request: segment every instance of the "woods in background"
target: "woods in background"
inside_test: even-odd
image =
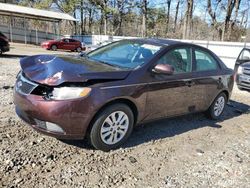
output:
[[[17,4],[44,9],[56,9],[74,16],[80,22],[72,23],[66,23],[62,25],[62,34],[93,34],[118,35],[144,37],[182,38],[186,39],[215,40],[228,41],[241,41],[241,37],[247,35],[250,26],[249,19],[250,4],[249,0],[206,0],[202,1],[194,0],[122,0],[30,0],[15,0]]]

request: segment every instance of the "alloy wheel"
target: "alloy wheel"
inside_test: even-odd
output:
[[[225,98],[222,96],[220,96],[216,101],[214,105],[214,114],[215,116],[219,116],[223,111],[225,106]]]
[[[117,143],[121,140],[123,139],[127,132],[129,127],[129,120],[128,115],[127,115],[122,111],[116,111],[112,113],[104,120],[100,130],[101,139],[105,144],[112,145]]]

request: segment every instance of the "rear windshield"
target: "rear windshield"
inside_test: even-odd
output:
[[[0,31],[0,36],[6,38],[6,36],[1,32]]]

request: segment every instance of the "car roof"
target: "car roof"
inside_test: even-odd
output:
[[[159,38],[139,38],[137,39],[126,39],[129,40],[136,41],[144,43],[157,44],[155,45],[168,46],[178,44],[185,44],[180,41],[176,40],[163,39]]]

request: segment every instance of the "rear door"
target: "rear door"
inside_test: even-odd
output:
[[[67,46],[68,39],[63,39],[58,43],[57,47],[60,49],[64,49],[65,50]]]
[[[193,81],[196,86],[196,90],[193,91],[198,98],[198,100],[193,100],[193,105],[196,105],[198,111],[203,111],[207,109],[223,87],[223,78],[220,65],[219,64],[216,59],[211,52],[205,49],[197,47],[196,46],[193,50],[194,63],[193,72]]]
[[[168,64],[174,67],[175,70],[173,75],[167,75],[155,73],[152,72],[149,85],[149,90],[147,96],[146,112],[146,116],[147,116],[145,120],[149,119],[154,119],[173,116],[185,114],[193,110],[191,105],[192,101],[195,97],[192,92],[190,92],[193,87],[192,76],[192,64],[193,60],[192,55],[192,49],[189,47],[183,46],[185,47],[178,47],[174,49],[167,52],[155,63],[158,64]]]
[[[70,50],[74,50],[78,47],[80,47],[79,43],[80,42],[73,39],[69,39]]]

